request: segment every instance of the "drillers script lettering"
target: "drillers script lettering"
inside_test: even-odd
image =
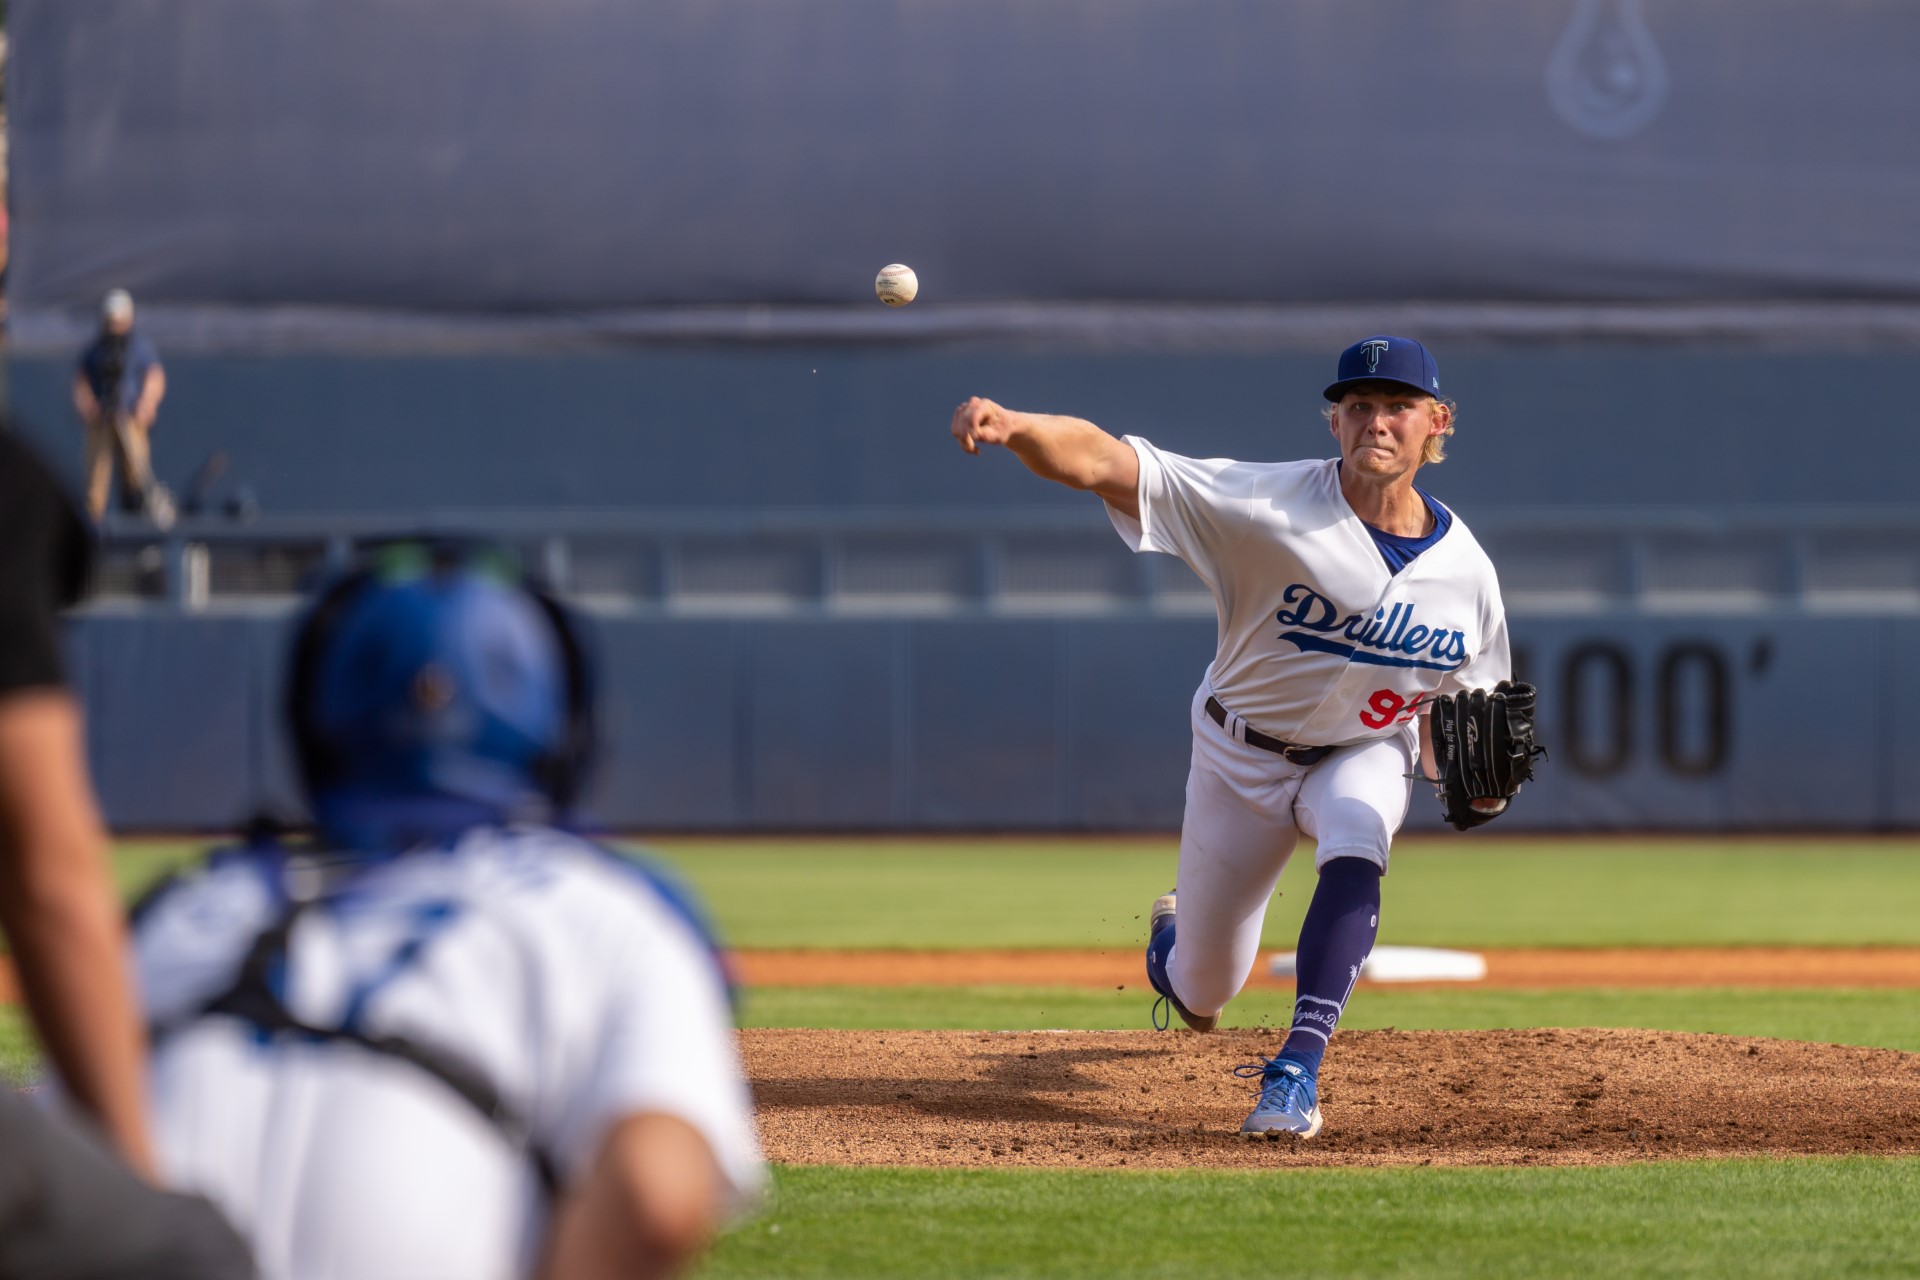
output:
[[[1288,586],[1281,595],[1284,603],[1292,607],[1279,610],[1275,619],[1289,629],[1278,636],[1304,651],[1325,652],[1367,664],[1451,671],[1462,665],[1468,656],[1464,631],[1413,623],[1416,607],[1413,603],[1393,603],[1389,609],[1375,609],[1371,615],[1356,612],[1342,617],[1333,601],[1306,585],[1298,583]]]

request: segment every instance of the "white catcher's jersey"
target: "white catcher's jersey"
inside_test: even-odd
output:
[[[585,1174],[614,1123],[633,1113],[671,1113],[702,1133],[742,1203],[764,1178],[721,970],[700,933],[651,880],[583,841],[545,828],[476,828],[447,851],[413,853],[369,867],[295,920],[279,997],[301,1022],[413,1038],[474,1065],[524,1120],[565,1183]],[[252,1243],[265,1277],[511,1277],[531,1274],[545,1227],[546,1206],[530,1159],[449,1086],[417,1066],[351,1044],[265,1037],[229,1017],[205,1017],[166,1037],[156,1050],[151,1081],[160,1161],[171,1184],[209,1195]],[[230,987],[255,937],[282,914],[285,896],[277,861],[244,854],[214,864],[155,901],[135,929],[139,976],[150,1018],[163,1027]]]
[[[1445,535],[1395,575],[1341,491],[1334,460],[1263,463],[1181,457],[1128,435],[1140,462],[1138,521],[1107,508],[1116,529],[1134,551],[1166,552],[1184,560],[1212,590],[1218,613],[1218,650],[1205,679],[1224,707],[1261,733],[1306,746],[1343,745],[1404,731],[1434,694],[1492,685],[1511,676],[1507,630],[1495,572],[1485,553],[1457,515]]]

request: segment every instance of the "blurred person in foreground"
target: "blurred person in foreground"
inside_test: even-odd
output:
[[[150,432],[167,389],[165,373],[154,345],[134,329],[134,304],[130,293],[115,288],[102,299],[100,331],[80,355],[72,388],[74,406],[86,432],[87,504],[96,523],[104,517],[116,459],[120,469],[122,509],[132,511],[145,510],[160,519],[154,508],[159,494],[151,467]]]
[[[161,1168],[227,1209],[272,1277],[648,1276],[670,1274],[690,1263],[728,1212],[750,1200],[764,1178],[732,1027],[729,986],[713,944],[683,895],[647,868],[560,829],[583,785],[596,735],[590,666],[568,613],[496,553],[471,543],[393,543],[321,593],[294,633],[284,712],[319,833],[311,847],[266,843],[218,852],[199,870],[159,889],[135,914],[135,947],[155,1038],[154,1101]]]
[[[83,521],[38,460],[0,422],[0,916],[29,1014],[68,1100],[80,1114],[69,1121],[0,1085],[0,1277],[239,1277],[253,1274],[239,1241],[206,1201],[159,1192],[141,1179],[154,1173],[144,1100],[144,1043],[125,964],[126,935],[86,766],[81,715],[62,678],[55,613],[78,598],[87,574],[89,541]]]

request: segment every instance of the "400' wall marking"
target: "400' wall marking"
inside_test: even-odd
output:
[[[1558,682],[1544,691],[1550,700],[1543,720],[1557,761],[1588,777],[1604,777],[1625,771],[1648,745],[1665,771],[1682,778],[1706,778],[1720,773],[1728,764],[1734,740],[1736,706],[1742,694],[1735,689],[1736,675],[1763,678],[1772,663],[1772,641],[1761,637],[1751,644],[1743,662],[1730,657],[1726,645],[1701,638],[1667,643],[1644,668],[1630,647],[1608,639],[1587,640],[1568,647],[1554,672],[1539,673],[1528,646],[1515,646],[1514,665],[1518,678],[1538,684],[1543,676]],[[1647,724],[1651,725],[1651,743],[1645,741]]]

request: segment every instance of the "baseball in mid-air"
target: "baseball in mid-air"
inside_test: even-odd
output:
[[[875,293],[884,304],[897,307],[909,304],[917,296],[918,282],[915,272],[908,266],[896,263],[885,266],[875,278]]]

